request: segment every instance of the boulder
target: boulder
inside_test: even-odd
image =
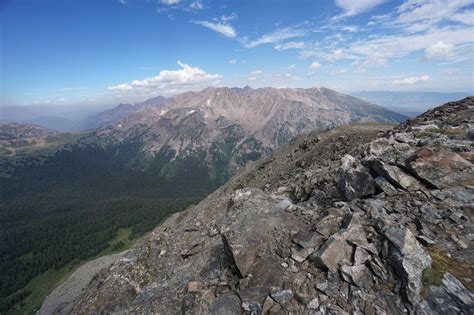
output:
[[[376,187],[382,191],[387,195],[389,196],[393,196],[397,194],[398,193],[396,188],[382,176],[377,176],[379,177],[375,178],[375,183]]]
[[[311,255],[311,260],[318,266],[325,269],[329,269],[331,271],[337,271],[341,263],[350,264],[353,251],[353,246],[347,242],[345,237],[338,234],[335,234],[326,241],[321,248]]]
[[[344,278],[347,282],[352,283],[359,287],[367,290],[372,288],[373,282],[373,276],[369,269],[364,265],[359,265],[355,266],[341,266],[341,272]]]
[[[409,165],[412,171],[418,176],[431,185],[439,189],[462,185],[470,185],[474,184],[474,167],[469,161],[462,158],[459,154],[442,149],[434,150],[425,147],[415,152],[415,153]]]
[[[431,258],[426,252],[413,235],[410,230],[404,227],[390,227],[385,230],[385,235],[392,244],[391,259],[390,263],[392,264],[401,280],[401,283],[405,299],[408,300],[413,307],[418,304],[420,300],[419,294],[422,287],[421,278],[423,270],[431,266]]]
[[[350,155],[345,155],[341,160],[341,166],[338,178],[338,186],[339,190],[342,195],[346,200],[350,200],[373,194],[375,190],[374,181],[367,168],[361,165],[357,165],[356,160]]]
[[[293,293],[291,290],[281,290],[283,291],[278,291],[276,292],[271,294],[271,297],[277,302],[282,305],[288,302],[292,299],[293,299],[294,294]]]
[[[375,160],[370,162],[370,166],[374,171],[388,180],[389,182],[397,187],[402,188],[406,190],[416,190],[421,187],[418,180],[408,174],[399,167],[395,165],[391,165],[379,160]]]
[[[441,315],[448,314],[448,315],[463,314],[472,314],[472,310],[474,310],[474,294],[463,286],[461,282],[449,273],[445,273],[443,277],[441,287],[432,286],[428,288],[426,300],[429,310],[425,309],[425,313]]]

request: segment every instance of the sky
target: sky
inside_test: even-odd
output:
[[[295,87],[307,88],[323,86],[347,93],[364,90],[465,92],[474,91],[474,0],[235,0],[0,0],[0,105],[98,105],[141,101],[157,95],[171,96],[185,91],[201,89],[208,86]]]

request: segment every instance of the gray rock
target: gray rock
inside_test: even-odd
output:
[[[385,230],[385,235],[390,241],[393,246],[392,252],[391,261],[402,281],[402,285],[405,298],[414,306],[421,300],[419,294],[422,287],[421,279],[422,271],[431,266],[431,257],[430,257],[408,229],[404,227],[390,227]]]
[[[389,196],[393,196],[397,194],[398,193],[396,188],[391,184],[385,178],[381,176],[375,178],[375,183],[376,187],[383,191],[383,192]]]
[[[450,315],[459,314],[472,314],[472,310],[474,310],[474,294],[464,287],[461,282],[449,273],[445,273],[442,280],[442,285],[438,287],[433,286],[429,287],[426,299],[429,310],[425,313],[442,315],[446,314]]]
[[[409,164],[411,169],[421,178],[433,186],[439,189],[443,188],[447,188],[454,185],[466,184],[470,185],[474,184],[474,166],[468,161],[459,155],[459,154],[442,149],[436,151],[425,147],[417,151]]]
[[[315,286],[316,288],[325,294],[329,296],[336,296],[340,288],[340,281],[338,272],[334,272],[328,271],[326,280],[317,282]]]
[[[373,284],[373,276],[369,269],[364,265],[359,265],[355,266],[342,266],[341,271],[343,276],[346,281],[354,283],[357,286],[364,289],[368,289],[372,288]]]
[[[292,291],[290,290],[283,290],[271,294],[271,297],[277,302],[282,305],[290,301],[293,297],[294,296]]]
[[[346,155],[341,159],[342,165],[339,173],[338,186],[339,190],[346,200],[350,200],[373,194],[375,190],[374,182],[372,177],[369,173],[368,169],[360,165],[356,165],[356,160],[350,155]]]
[[[241,302],[239,298],[235,295],[220,295],[215,299],[210,308],[209,312],[213,315],[233,315],[242,314],[241,306]]]
[[[324,245],[311,256],[311,260],[313,260],[317,266],[328,269],[332,271],[336,271],[341,263],[351,264],[351,259],[353,251],[353,246],[348,243],[345,237],[338,234],[335,234],[329,238]]]

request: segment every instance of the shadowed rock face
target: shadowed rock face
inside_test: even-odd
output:
[[[122,312],[138,312],[206,314],[234,314],[257,312],[268,314],[318,311],[324,314],[380,313],[391,314],[447,314],[468,313],[473,307],[472,285],[474,257],[472,249],[474,190],[469,181],[474,175],[471,156],[473,147],[470,131],[474,118],[473,112],[474,98],[468,98],[458,102],[448,104],[395,128],[386,125],[368,124],[341,127],[298,137],[273,155],[246,169],[199,204],[173,216],[136,244],[124,258],[120,259],[104,274],[92,282],[74,308],[73,313]],[[445,160],[454,153],[463,158]],[[437,279],[427,278],[432,273],[441,275]]]

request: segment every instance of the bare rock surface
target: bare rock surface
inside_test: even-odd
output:
[[[216,314],[470,314],[473,305],[474,257],[473,203],[474,199],[472,155],[474,149],[470,132],[474,119],[473,111],[474,97],[449,103],[396,127],[378,124],[365,124],[340,127],[297,137],[270,157],[251,165],[196,206],[174,215],[134,246],[104,274],[92,281],[72,310],[76,314],[107,313]]]
[[[68,314],[74,305],[81,296],[84,290],[98,273],[107,269],[118,259],[126,254],[127,251],[111,255],[100,257],[84,264],[76,270],[63,282],[56,287],[46,298],[38,314],[42,315],[55,314]]]

